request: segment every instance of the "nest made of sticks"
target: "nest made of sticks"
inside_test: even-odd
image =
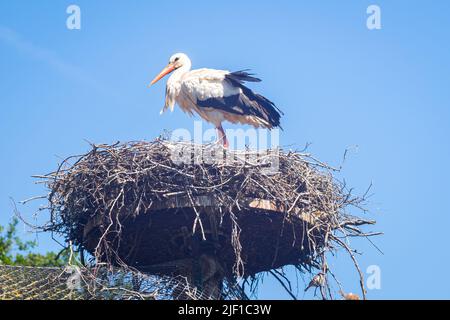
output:
[[[359,273],[362,291],[365,296],[362,274],[352,251],[343,237],[366,237],[372,234],[362,232],[359,227],[373,222],[350,215],[347,210],[349,206],[361,207],[365,197],[353,197],[344,184],[336,180],[333,175],[334,169],[306,153],[279,150],[255,151],[227,151],[216,145],[199,145],[158,139],[152,142],[134,142],[110,145],[92,145],[92,150],[83,155],[71,157],[63,161],[56,172],[37,177],[44,180],[50,191],[48,197],[51,219],[45,230],[65,235],[66,240],[91,253],[98,262],[106,262],[116,265],[137,267],[144,271],[151,263],[167,269],[171,260],[182,261],[185,256],[200,258],[203,248],[193,256],[192,242],[188,250],[173,252],[175,247],[182,247],[179,243],[158,253],[158,247],[163,247],[169,242],[168,235],[181,226],[182,230],[214,245],[207,251],[221,257],[221,277],[253,277],[259,272],[278,268],[290,264],[309,271],[331,272],[326,264],[326,253],[341,247],[350,254]],[[143,237],[147,239],[145,250],[137,250]],[[202,199],[207,199],[210,209],[206,210]],[[183,202],[191,210],[180,208],[179,202]],[[329,295],[325,289],[320,291],[324,298]],[[177,206],[168,205],[174,198]],[[265,251],[270,252],[270,256],[264,256]]]

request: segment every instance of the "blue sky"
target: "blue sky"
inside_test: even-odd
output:
[[[381,268],[381,290],[369,290],[368,298],[450,298],[448,278],[443,268],[450,263],[447,234],[449,225],[450,137],[450,26],[448,1],[268,1],[164,1],[19,1],[0,2],[0,166],[2,170],[0,185],[0,224],[6,224],[12,216],[11,197],[19,201],[44,192],[42,185],[35,185],[30,175],[51,172],[64,156],[82,153],[89,147],[84,139],[98,143],[144,139],[150,140],[166,129],[187,128],[193,131],[193,120],[177,109],[173,114],[158,115],[164,100],[164,81],[150,89],[145,87],[165,64],[171,54],[181,51],[190,55],[194,66],[233,70],[251,68],[264,82],[250,86],[274,101],[285,113],[280,144],[300,149],[308,142],[312,143],[309,150],[322,160],[334,165],[339,164],[345,149],[353,146],[340,176],[360,194],[373,182],[369,217],[379,221],[374,230],[384,231],[385,235],[374,240],[383,255],[366,241],[352,242],[363,254],[360,258],[362,270],[373,264]],[[342,251],[332,264],[348,291],[357,292],[357,278],[349,260]],[[381,7],[382,30],[366,29],[366,7],[375,3]],[[281,287],[268,277],[261,288],[259,298],[288,298]],[[68,30],[66,8],[73,3],[81,7],[81,30]],[[46,234],[38,237],[41,252],[60,248]],[[18,208],[30,217],[35,209],[32,205]]]

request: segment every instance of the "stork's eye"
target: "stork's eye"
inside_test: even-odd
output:
[[[177,56],[174,60],[174,62],[176,62],[181,58],[178,57]]]

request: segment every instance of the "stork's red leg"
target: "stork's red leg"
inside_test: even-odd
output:
[[[222,126],[220,125],[221,126],[217,127],[218,137],[218,142],[222,142],[225,149],[228,149],[229,145],[225,132]]]

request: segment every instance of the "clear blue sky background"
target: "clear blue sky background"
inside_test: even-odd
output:
[[[450,3],[446,1],[224,1],[163,1],[46,1],[0,1],[0,8],[0,213],[0,224],[6,224],[13,214],[9,197],[20,200],[45,192],[41,185],[34,185],[30,175],[51,172],[62,157],[87,151],[88,146],[84,139],[98,143],[155,138],[165,129],[193,128],[192,120],[180,111],[159,116],[164,97],[163,83],[146,90],[146,85],[165,64],[172,53],[181,51],[189,54],[195,67],[209,67],[236,70],[250,68],[265,80],[251,87],[276,102],[285,113],[281,144],[301,149],[307,142],[313,143],[309,150],[329,164],[339,164],[346,147],[358,145],[350,154],[340,175],[361,194],[372,181],[374,195],[369,206],[378,224],[374,229],[386,233],[374,241],[384,252],[383,256],[365,240],[353,243],[363,254],[359,261],[364,270],[370,265],[381,266],[381,290],[369,290],[369,298],[450,298],[446,266],[450,264],[450,254],[448,249],[450,158],[450,38]],[[357,291],[357,279],[348,258],[341,252],[332,264],[348,291]],[[66,7],[73,2],[82,9],[82,30],[73,32],[66,28]],[[366,8],[371,4],[380,5],[382,12],[382,30],[371,31],[366,28]],[[287,298],[280,286],[267,278],[260,290],[259,298]],[[40,252],[60,248],[42,233],[39,237]],[[33,205],[18,208],[31,217]]]

